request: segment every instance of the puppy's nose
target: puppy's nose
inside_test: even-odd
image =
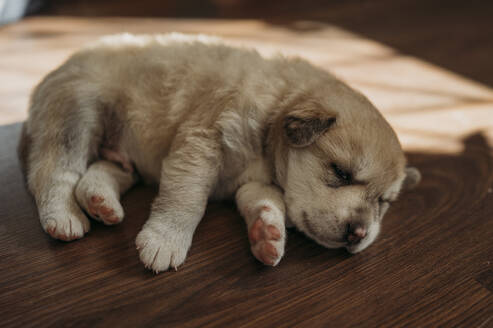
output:
[[[353,245],[358,243],[366,236],[367,232],[365,228],[361,224],[357,223],[349,223],[346,230],[345,239],[349,245]]]

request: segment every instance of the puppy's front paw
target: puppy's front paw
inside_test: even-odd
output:
[[[252,252],[257,259],[267,265],[274,266],[278,264],[284,254],[285,238],[285,230],[282,219],[282,214],[276,213],[272,208],[265,206],[260,211],[259,216],[249,228],[249,236]]]
[[[155,229],[148,227],[144,227],[138,235],[136,239],[136,245],[141,260],[144,264],[146,268],[150,269],[157,273],[173,268],[175,269],[184,262],[189,248],[191,244],[192,236],[186,233],[174,231],[165,228]]]

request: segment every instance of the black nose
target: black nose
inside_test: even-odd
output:
[[[366,236],[367,232],[363,225],[359,223],[348,223],[346,228],[346,232],[344,238],[349,245],[353,245],[358,243]]]

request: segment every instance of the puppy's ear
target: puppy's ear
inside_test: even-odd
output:
[[[288,113],[284,119],[284,128],[285,134],[290,145],[296,147],[304,147],[311,144],[333,124],[335,123],[336,119],[335,115],[315,109],[299,109]]]
[[[411,189],[417,186],[421,180],[421,174],[417,168],[413,167],[406,167],[406,177],[403,183],[402,188],[404,190]]]

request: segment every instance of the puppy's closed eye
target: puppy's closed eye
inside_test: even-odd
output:
[[[330,186],[334,187],[338,187],[352,184],[353,180],[352,174],[349,172],[341,168],[336,164],[331,162],[330,166],[332,170],[333,173],[337,179],[337,183]]]
[[[389,203],[392,201],[389,199],[384,199],[383,197],[379,197],[378,200],[378,202],[380,205],[385,203]]]

